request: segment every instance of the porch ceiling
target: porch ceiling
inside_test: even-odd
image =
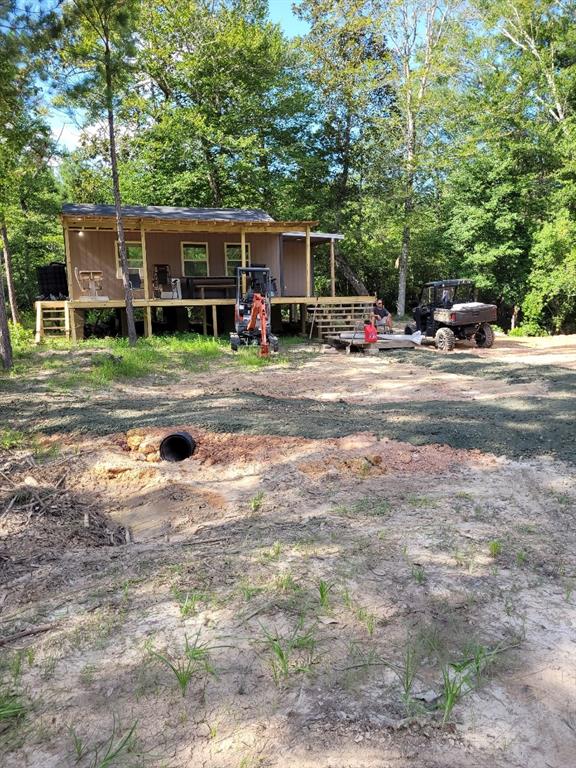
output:
[[[316,220],[296,221],[276,221],[272,220],[248,221],[237,219],[224,220],[203,218],[196,220],[171,218],[167,219],[150,216],[125,216],[123,218],[123,223],[126,229],[137,230],[141,229],[147,232],[195,232],[240,233],[240,232],[253,233],[283,234],[293,232],[305,236],[301,229],[311,228],[318,224]],[[71,229],[82,229],[116,231],[116,221],[114,215],[74,215],[62,214],[61,219],[64,226]]]
[[[324,243],[328,243],[333,240],[338,240],[340,241],[344,239],[344,234],[338,233],[310,232],[310,240],[312,245],[316,245]],[[297,232],[287,231],[283,233],[283,239],[287,241],[296,242],[305,241],[306,237],[306,233],[303,231]]]

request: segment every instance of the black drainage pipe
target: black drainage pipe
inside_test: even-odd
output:
[[[167,435],[160,444],[160,456],[162,460],[173,462],[182,461],[191,457],[196,448],[196,443],[192,436],[186,432],[178,432]]]

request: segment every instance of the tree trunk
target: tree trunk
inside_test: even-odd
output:
[[[111,64],[109,41],[106,37],[105,50],[106,97],[108,121],[113,188],[119,249],[120,262],[126,307],[127,327],[130,346],[135,346],[137,339],[134,319],[133,296],[132,288],[129,276],[124,228],[122,220],[121,201],[115,137]]]
[[[207,142],[203,138],[202,140],[203,151],[207,167],[207,171],[209,184],[212,195],[212,203],[214,207],[218,208],[222,206],[222,193],[220,181],[217,168],[213,158],[210,152],[210,148]]]
[[[11,255],[8,238],[7,230],[5,222],[2,222],[1,229],[2,240],[4,260],[5,273],[9,299],[12,321],[15,324],[19,323],[19,317],[14,286],[13,280]]]
[[[369,295],[369,292],[362,280],[361,280],[351,268],[344,256],[341,255],[338,251],[338,246],[335,247],[335,260],[338,267],[345,279],[347,280],[358,295]]]
[[[404,316],[406,307],[406,292],[407,278],[410,254],[411,234],[411,225],[410,221],[414,206],[414,164],[416,148],[416,132],[413,114],[408,104],[406,119],[406,182],[404,198],[404,220],[401,251],[399,262],[397,312],[398,316]]]
[[[337,188],[335,200],[335,206],[334,219],[336,232],[340,230],[341,210],[345,202],[348,195],[348,181],[350,172],[351,132],[351,116],[348,112],[346,119],[341,146],[342,173],[337,183]],[[339,243],[336,243],[335,252],[335,261],[341,273],[358,295],[367,295],[370,293],[361,279],[357,276],[344,255],[340,253]]]
[[[9,370],[12,365],[12,349],[7,316],[3,282],[1,268],[0,271],[0,358],[5,370]]]

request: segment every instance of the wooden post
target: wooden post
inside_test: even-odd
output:
[[[240,236],[241,234],[241,267],[244,268],[247,266],[246,259],[246,243],[245,230],[241,228]],[[244,275],[242,278],[242,287],[241,289],[243,296],[246,292],[246,278]]]
[[[148,267],[146,246],[146,242],[145,231],[143,223],[141,222],[140,230],[141,238],[141,242],[143,262],[143,277],[144,295],[145,299],[149,299],[149,288]],[[145,335],[151,335],[151,321],[150,323],[150,334]]]
[[[64,304],[64,321],[65,335],[67,340],[70,339],[70,318],[69,303],[67,300]]]
[[[306,296],[308,297],[312,296],[311,275],[312,275],[311,264],[311,253],[310,230],[310,226],[306,225],[306,243],[305,247],[306,263]]]
[[[218,337],[218,332],[217,311],[217,307],[216,305],[212,305],[212,311],[213,333],[213,337],[216,338]]]
[[[283,238],[283,234],[278,235],[279,241],[279,295],[284,297],[285,293],[284,272],[284,261]]]
[[[42,342],[43,334],[43,325],[42,308],[42,304],[39,300],[35,303],[36,309],[36,324],[35,339],[35,343],[38,344]]]
[[[246,261],[246,242],[245,231],[243,228],[240,233],[241,237],[241,265],[243,269],[247,266]]]
[[[203,335],[206,336],[207,334],[207,308],[208,307],[204,306],[202,307],[203,313]]]
[[[69,299],[73,299],[72,290],[74,283],[74,279],[72,271],[71,257],[70,252],[69,231],[68,226],[66,223],[64,226],[64,234],[65,256],[67,276],[68,292]]]
[[[306,333],[306,321],[307,317],[306,304],[300,304],[301,326],[301,331],[304,336]]]
[[[69,317],[68,321],[71,341],[76,344],[77,339],[75,322],[74,309],[68,305],[68,313]]]
[[[331,238],[330,243],[330,265],[331,287],[331,296],[334,297],[336,296],[336,287],[335,264],[335,243],[333,238]]]
[[[152,336],[152,310],[150,306],[146,306],[144,309],[144,334],[147,338]]]
[[[70,325],[72,340],[74,343],[84,338],[84,332],[85,310],[79,309],[71,309]]]

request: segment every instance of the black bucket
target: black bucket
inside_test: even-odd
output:
[[[177,432],[168,435],[163,439],[160,445],[160,456],[162,460],[173,462],[182,461],[191,457],[196,448],[196,442],[188,432]]]

